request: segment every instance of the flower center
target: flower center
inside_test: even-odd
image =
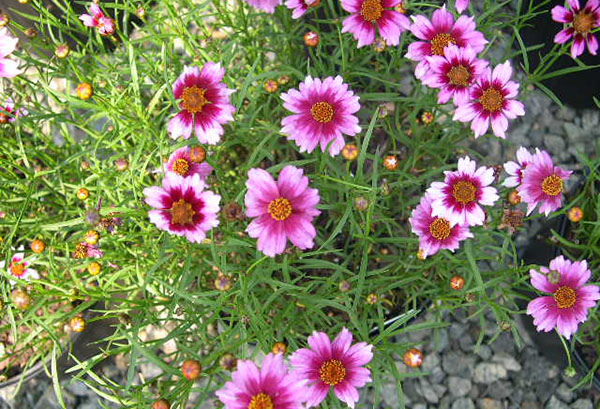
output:
[[[570,287],[566,286],[560,286],[554,294],[554,297],[557,307],[561,309],[571,308],[575,305],[577,298],[575,290]]]
[[[182,99],[182,108],[192,114],[202,111],[203,107],[209,102],[205,97],[206,90],[195,86],[190,87],[186,87],[183,92]]]
[[[587,34],[593,27],[594,20],[593,15],[584,11],[575,15],[573,21],[573,27],[575,31],[581,34]]]
[[[280,197],[270,202],[268,206],[268,212],[274,220],[281,221],[286,220],[290,216],[292,212],[292,208],[291,203],[287,199]]]
[[[24,274],[25,270],[25,265],[22,263],[13,263],[10,268],[10,271],[12,275],[16,277],[20,277]]]
[[[477,189],[471,182],[465,181],[459,181],[453,185],[453,189],[452,194],[455,200],[461,204],[465,205],[473,201],[474,201]]]
[[[318,102],[313,104],[311,108],[311,114],[313,118],[317,121],[321,123],[326,123],[330,122],[333,118],[334,114],[334,110],[332,105],[326,102]]]
[[[320,377],[323,382],[328,385],[333,386],[343,381],[346,375],[346,369],[340,361],[336,359],[332,359],[327,361],[326,361],[320,366],[319,371]]]
[[[270,397],[262,392],[252,397],[250,402],[248,406],[248,409],[273,409],[274,407],[273,403]]]
[[[186,176],[189,170],[189,165],[188,161],[182,158],[180,159],[175,160],[172,166],[172,171],[182,176]]]
[[[196,212],[194,211],[191,203],[186,202],[182,199],[178,200],[180,201],[175,202],[169,210],[172,216],[171,220],[173,224],[180,225],[193,224],[193,217]]]
[[[503,102],[504,98],[501,92],[494,88],[489,88],[484,91],[482,96],[480,98],[480,102],[484,110],[491,112],[495,112],[499,111],[502,107]]]
[[[446,239],[450,236],[451,230],[450,223],[446,219],[437,217],[429,226],[429,230],[432,236],[436,239],[442,241]]]
[[[431,42],[431,49],[432,55],[444,56],[444,48],[451,43],[456,45],[457,43],[455,39],[451,35],[447,33],[440,33],[435,35]]]
[[[451,84],[460,86],[464,87],[468,86],[468,81],[471,76],[467,68],[461,64],[457,66],[453,66],[447,74],[447,76]]]
[[[381,18],[384,9],[382,5],[380,0],[366,0],[362,2],[360,14],[365,19],[363,20],[371,22],[375,22]]]
[[[550,196],[557,196],[562,192],[563,188],[563,184],[562,179],[555,174],[552,174],[544,179],[542,182],[542,191],[546,194]]]

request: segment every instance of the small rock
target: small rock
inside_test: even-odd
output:
[[[84,383],[79,381],[76,381],[66,386],[66,389],[74,395],[77,396],[85,396],[89,395],[91,391]]]
[[[426,372],[431,372],[434,368],[438,368],[440,365],[440,358],[438,354],[434,352],[432,353],[426,354],[422,364],[421,369]]]
[[[402,383],[403,393],[412,401],[417,401],[415,402],[424,401],[419,390],[419,385],[415,379],[407,379]]]
[[[437,409],[450,409],[450,404],[451,400],[450,396],[445,396],[440,400],[439,405]]]
[[[511,396],[513,392],[513,387],[510,381],[496,381],[489,385],[485,394],[494,399],[505,399]]]
[[[566,133],[570,141],[577,142],[581,142],[587,139],[587,132],[585,131],[580,127],[572,123],[565,123],[563,126]]]
[[[571,405],[571,409],[593,409],[593,404],[591,400],[587,399],[578,399]]]
[[[475,362],[475,356],[467,356],[462,353],[454,351],[450,351],[443,356],[442,361],[442,365],[443,369],[447,374],[452,375],[457,375],[465,377],[471,377],[471,369]]]
[[[582,114],[581,118],[583,127],[585,131],[591,131],[597,128],[600,123],[600,116],[598,110],[594,109],[592,110],[585,110]]]
[[[459,345],[461,349],[465,352],[471,353],[475,344],[475,343],[472,337],[469,333],[465,333],[460,339],[459,341]]]
[[[521,371],[522,367],[514,357],[505,353],[498,353],[493,356],[492,362],[496,362],[500,364],[509,371]]]
[[[573,121],[576,115],[576,111],[572,108],[567,106],[563,106],[563,107],[558,109],[556,115],[557,119],[570,122]]]
[[[446,350],[449,346],[449,336],[448,331],[444,328],[437,330],[434,335],[430,344],[430,348],[435,351],[442,352]]]
[[[562,401],[568,403],[569,403],[573,400],[574,396],[574,395],[573,391],[571,391],[569,386],[564,383],[561,383],[555,392],[556,396]]]
[[[501,333],[496,339],[490,346],[491,348],[496,354],[501,353],[506,353],[510,355],[515,355],[515,344],[511,334],[506,332]]]
[[[455,397],[459,397],[466,396],[470,392],[472,383],[470,379],[466,379],[461,377],[451,376],[448,379],[448,388],[451,395]]]
[[[475,405],[471,399],[467,398],[460,398],[456,400],[455,400],[450,408],[455,409],[475,409]]]
[[[566,144],[564,139],[560,135],[549,134],[544,137],[544,144],[549,152],[552,154],[557,154],[565,151]]]
[[[527,401],[523,401],[520,406],[520,409],[541,409],[541,405],[536,401],[535,401],[525,400]]]
[[[414,405],[413,404],[412,409],[427,409],[427,405],[422,403],[419,403]]]
[[[552,396],[545,406],[545,409],[569,409],[568,405],[567,405],[554,396]]]
[[[489,384],[500,379],[505,379],[507,376],[507,371],[501,364],[495,363],[480,363],[475,367],[474,376],[474,381],[477,383]]]
[[[427,402],[436,404],[440,401],[436,391],[428,381],[424,378],[420,378],[420,386],[417,390],[421,395]]]
[[[467,330],[467,326],[461,323],[460,323],[455,322],[450,325],[449,330],[449,335],[451,339],[456,340],[460,340],[463,335]]]
[[[433,384],[441,384],[446,376],[445,372],[439,367],[437,367],[432,369],[429,379],[432,383]]]
[[[448,389],[448,388],[441,384],[432,384],[433,390],[434,390],[438,397],[439,398],[443,397],[446,393]]]
[[[502,403],[503,402],[489,398],[484,398],[479,400],[478,399],[477,407],[478,405],[478,409],[504,409]]]
[[[549,399],[556,387],[558,383],[556,380],[547,380],[537,383],[534,387],[534,391],[537,397],[540,402],[545,403]]]
[[[490,359],[492,355],[492,353],[491,348],[487,345],[481,345],[477,354],[483,361],[486,361]]]

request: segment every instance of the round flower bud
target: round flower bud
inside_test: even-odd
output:
[[[418,348],[412,348],[404,353],[403,357],[403,361],[405,365],[412,368],[416,368],[422,365],[423,361],[423,354]]]
[[[349,282],[345,280],[341,280],[339,284],[339,289],[341,292],[345,292],[349,291],[351,287]]]
[[[30,245],[31,249],[34,253],[39,254],[43,252],[45,248],[45,246],[44,242],[38,239],[36,239],[32,241]]]
[[[476,299],[476,295],[473,293],[467,293],[465,296],[465,300],[468,302],[474,302]]]
[[[187,360],[182,363],[181,371],[185,379],[193,381],[197,379],[200,375],[202,370],[202,366],[198,361],[194,360]]]
[[[84,240],[87,243],[91,245],[95,245],[97,244],[100,237],[99,233],[95,230],[90,230],[85,233]]]
[[[29,0],[19,0],[17,1],[21,4],[28,4],[29,2]]]
[[[142,7],[138,7],[135,12],[135,15],[139,18],[143,20],[146,16],[146,12],[144,8]]]
[[[431,124],[434,120],[434,115],[432,112],[426,111],[422,113],[421,117],[421,121],[425,124]]]
[[[243,220],[244,216],[242,209],[240,205],[234,202],[230,202],[225,205],[222,210],[224,218],[229,221]]]
[[[3,27],[9,24],[10,20],[10,18],[8,14],[3,12],[1,13],[0,14],[0,27]]]
[[[157,399],[159,400],[155,400],[152,405],[152,409],[170,409],[170,402],[164,399]]]
[[[36,37],[38,33],[36,29],[32,28],[27,28],[24,32],[25,35],[29,38],[34,38]]]
[[[464,280],[461,276],[454,276],[450,278],[450,285],[451,289],[455,290],[459,290],[463,288],[464,286],[465,281]]]
[[[381,38],[377,38],[373,41],[372,46],[373,50],[376,52],[380,53],[386,50],[386,41]]]
[[[278,84],[282,85],[286,85],[290,81],[290,77],[287,75],[281,75],[277,80]]]
[[[303,39],[304,43],[307,47],[316,47],[319,43],[319,36],[316,32],[310,31],[303,35]]]
[[[189,154],[190,156],[190,160],[196,163],[201,163],[205,161],[206,157],[206,152],[204,148],[200,146],[195,146],[190,148]]]
[[[81,170],[87,170],[91,167],[90,166],[89,162],[85,161],[82,161],[80,165]]]
[[[285,354],[285,353],[287,349],[286,344],[281,342],[276,342],[272,347],[272,353],[275,354]]]
[[[270,80],[266,80],[263,85],[265,90],[269,93],[273,93],[277,91],[278,87],[278,83],[275,80],[269,79]]]
[[[89,196],[89,191],[85,188],[80,188],[77,192],[77,198],[80,200],[86,200]]]
[[[225,275],[223,274],[219,274],[217,278],[215,279],[214,284],[216,289],[220,291],[228,291],[232,286],[231,280]]]
[[[518,205],[520,202],[521,204],[521,198],[517,190],[512,190],[508,195],[508,199],[509,203],[513,205]]]
[[[84,331],[86,327],[86,323],[84,319],[81,317],[77,316],[70,319],[69,325],[74,332],[78,332],[79,333]]]
[[[347,143],[343,148],[341,153],[343,158],[349,161],[353,161],[354,160],[358,157],[359,151],[357,146],[353,143]]]
[[[15,307],[20,310],[26,310],[30,305],[31,300],[29,295],[26,291],[19,289],[14,289],[11,294],[11,300]]]
[[[115,167],[117,170],[122,172],[128,169],[128,165],[129,165],[127,160],[123,158],[122,158],[115,160]]]
[[[101,271],[101,265],[97,262],[93,262],[88,265],[87,269],[90,274],[90,275],[95,276],[99,275]]]
[[[580,221],[583,217],[583,211],[578,207],[575,206],[568,210],[568,217],[570,221],[576,223]]]
[[[398,161],[395,155],[389,155],[383,158],[383,165],[387,170],[392,171],[397,169],[398,165]]]
[[[376,304],[378,300],[378,296],[376,295],[377,294],[371,293],[366,296],[366,303],[370,305],[372,305]]]
[[[76,93],[79,98],[83,100],[86,100],[90,98],[93,94],[93,90],[92,86],[88,83],[79,83],[76,89]]]
[[[219,366],[224,370],[230,370],[234,369],[237,365],[237,360],[232,354],[228,353],[226,353],[220,358],[219,362]]]
[[[362,211],[364,211],[368,209],[369,203],[368,199],[362,196],[357,196],[354,200],[354,206],[357,210]]]

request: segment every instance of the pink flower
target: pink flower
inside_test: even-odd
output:
[[[274,13],[276,7],[281,4],[281,0],[243,0],[250,5],[255,8],[263,11],[270,14]]]
[[[458,13],[462,13],[468,6],[469,4],[469,0],[456,0],[455,5],[455,7]]]
[[[312,223],[313,219],[321,213],[315,207],[319,202],[320,198],[317,189],[308,188],[309,181],[301,169],[288,165],[281,170],[277,182],[264,170],[256,168],[248,170],[248,179],[246,183],[248,190],[245,196],[246,213],[248,217],[255,218],[246,229],[250,237],[258,239],[257,248],[271,258],[285,250],[287,239],[300,249],[313,248],[316,231]]]
[[[220,196],[210,191],[204,190],[205,184],[198,174],[185,178],[170,172],[165,175],[161,187],[154,186],[144,189],[145,202],[155,209],[148,212],[150,221],[160,229],[179,236],[184,236],[191,242],[201,243],[206,237],[206,232],[219,224],[217,216],[219,209]]]
[[[505,139],[505,133],[508,128],[508,120],[524,115],[524,107],[522,103],[514,99],[518,93],[519,84],[510,80],[512,73],[512,68],[508,60],[503,64],[497,65],[492,72],[491,68],[486,68],[472,88],[470,93],[471,101],[459,106],[454,113],[453,119],[463,122],[471,122],[471,127],[476,137],[484,135],[491,124],[494,135]]]
[[[171,138],[175,139],[181,135],[186,139],[190,138],[194,126],[196,136],[201,143],[214,144],[218,143],[224,131],[222,125],[233,120],[232,115],[236,109],[231,105],[229,97],[234,90],[228,89],[222,81],[224,70],[220,65],[212,62],[206,62],[201,71],[196,67],[186,67],[173,85],[174,98],[181,100],[179,106],[182,110],[168,122],[168,128]]]
[[[339,154],[345,144],[343,134],[353,136],[360,132],[359,119],[353,114],[360,109],[359,97],[354,94],[343,81],[342,76],[328,77],[323,80],[307,76],[304,82],[299,84],[299,90],[293,89],[281,94],[285,108],[294,114],[282,119],[282,133],[287,134],[289,140],[294,140],[300,148],[300,152],[312,152],[318,144],[324,153],[329,144],[328,150],[331,156]]]
[[[176,150],[172,153],[164,167],[165,172],[169,172],[177,174],[183,177],[190,177],[196,174],[203,180],[212,172],[213,168],[208,163],[204,162],[198,163],[192,160],[190,156],[190,148],[186,146]]]
[[[492,206],[499,197],[495,188],[490,186],[494,181],[494,170],[483,166],[476,169],[476,163],[467,156],[458,160],[458,171],[445,171],[445,177],[444,182],[433,182],[427,191],[433,200],[431,204],[432,210],[431,215],[443,218],[450,221],[451,225],[457,224],[470,226],[477,225],[482,225],[485,219],[485,214],[480,205]]]
[[[459,242],[473,237],[473,235],[469,230],[468,226],[456,224],[452,227],[448,219],[433,216],[431,204],[433,200],[430,194],[426,193],[421,199],[419,204],[413,211],[409,221],[412,232],[418,235],[423,258],[436,253],[441,249],[445,249],[453,251],[459,248]]]
[[[362,341],[351,346],[353,338],[351,333],[344,327],[332,343],[326,333],[314,331],[308,338],[310,348],[302,348],[293,353],[289,360],[293,367],[291,374],[297,378],[308,381],[307,402],[307,407],[317,406],[326,398],[331,386],[336,397],[353,409],[359,397],[358,389],[371,381],[370,370],[362,366],[370,362],[373,356],[372,346]]]
[[[447,11],[445,5],[440,9],[434,11],[432,17],[431,21],[422,15],[412,16],[413,22],[410,28],[411,32],[419,39],[424,41],[418,41],[411,43],[408,47],[408,51],[406,57],[414,61],[420,61],[415,70],[415,76],[420,79],[427,74],[429,67],[426,57],[433,55],[443,56],[445,47],[452,43],[460,47],[465,47],[469,44],[477,54],[481,52],[487,42],[482,33],[475,30],[476,24],[472,17],[460,16],[455,23],[452,14]]]
[[[518,186],[522,183],[523,171],[527,166],[527,165],[533,161],[533,157],[526,148],[521,147],[517,150],[516,155],[518,163],[511,161],[506,162],[503,166],[505,170],[510,176],[504,180],[503,185],[506,187],[514,187]],[[540,150],[536,148],[536,154]]]
[[[556,327],[558,333],[567,338],[576,332],[579,324],[587,319],[588,310],[596,305],[596,301],[600,298],[600,287],[593,285],[585,285],[591,276],[591,272],[587,267],[587,261],[576,262],[566,261],[562,255],[550,261],[550,269],[540,267],[540,273],[533,269],[530,269],[531,285],[538,290],[552,295],[539,297],[529,302],[527,309],[527,314],[533,316],[537,331],[549,332]]]
[[[217,397],[225,405],[225,409],[265,409],[269,408],[280,409],[301,409],[306,394],[305,381],[293,379],[283,362],[283,355],[270,353],[264,357],[260,370],[251,360],[237,360],[237,370],[232,373],[232,381],[226,382],[225,386],[216,392]]]
[[[562,203],[563,181],[567,179],[572,172],[553,165],[552,159],[547,152],[542,150],[533,155],[532,160],[523,171],[522,182],[517,188],[518,193],[523,201],[528,204],[527,215],[531,213],[540,202],[541,204],[539,208],[539,213],[545,213],[546,217],[551,212],[561,207]]]
[[[20,280],[29,281],[32,279],[39,279],[39,275],[35,269],[30,268],[31,263],[34,259],[26,260],[23,252],[19,252],[14,254],[11,258],[8,266],[7,271],[10,276]],[[5,268],[5,261],[0,261],[0,268]],[[11,286],[14,286],[17,282],[14,280],[10,280]],[[19,249],[20,250],[24,249],[21,246]]]
[[[91,15],[86,14],[82,14],[79,18],[85,26],[90,27],[97,27],[100,35],[106,36],[110,35],[114,33],[115,27],[114,20],[104,15],[99,6],[95,3],[91,3],[89,8]]]
[[[22,116],[28,116],[28,110],[22,107],[15,109],[15,105],[12,99],[8,98],[5,103],[4,108],[0,107],[0,114],[5,114],[8,118],[8,122],[14,122],[18,118]]]
[[[569,24],[568,26],[555,35],[554,42],[559,44],[563,44],[573,37],[574,39],[571,49],[571,55],[574,59],[583,53],[587,42],[588,51],[593,55],[597,55],[598,46],[598,42],[592,30],[600,26],[600,0],[588,0],[585,7],[581,10],[579,0],[568,0],[569,9],[562,6],[555,6],[551,12],[553,21]]]
[[[293,19],[297,19],[304,15],[309,8],[318,6],[320,4],[320,0],[286,0],[285,4],[287,8],[293,10],[292,17]]]
[[[453,44],[449,44],[444,50],[444,56],[439,56],[435,55],[426,58],[430,68],[430,72],[421,79],[422,83],[431,87],[440,89],[438,96],[438,103],[443,104],[453,98],[455,105],[460,105],[468,103],[470,99],[470,89],[487,66],[488,62],[484,60],[477,59],[476,54],[472,47],[468,45],[462,49]]]
[[[388,8],[392,8],[401,2],[401,0],[341,0],[342,9],[353,14],[344,19],[342,23],[343,28],[341,33],[350,32],[358,42],[357,47],[359,48],[366,45],[372,44],[375,38],[375,27],[377,27],[380,35],[385,41],[387,45],[398,45],[401,32],[407,31],[410,27],[410,20],[403,14]]]
[[[18,63],[12,60],[5,58],[13,52],[16,48],[18,42],[18,38],[12,37],[6,27],[0,27],[0,78],[10,78],[14,77],[22,72],[22,71],[18,69]]]

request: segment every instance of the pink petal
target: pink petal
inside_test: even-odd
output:
[[[552,19],[557,22],[566,23],[571,22],[573,18],[573,16],[572,12],[559,5],[560,6],[555,6],[551,11]]]
[[[568,41],[572,36],[572,28],[565,28],[557,33],[554,38],[554,42],[558,44],[562,44]]]

